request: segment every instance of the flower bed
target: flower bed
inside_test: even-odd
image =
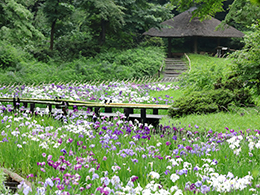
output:
[[[105,117],[99,118],[94,122],[86,116],[78,116],[76,112],[72,113],[66,120],[62,122],[46,116],[36,117],[26,113],[8,113],[8,106],[0,105],[0,128],[1,132],[0,139],[0,166],[13,169],[32,183],[32,187],[28,187],[25,183],[20,183],[18,193],[23,194],[135,194],[218,194],[222,193],[239,194],[257,194],[259,190],[259,151],[260,145],[259,130],[244,130],[236,131],[232,129],[226,128],[226,133],[220,133],[209,130],[200,130],[204,127],[175,125],[161,126],[159,130],[151,126],[143,125],[137,122],[133,123],[125,120],[123,115],[119,115],[111,120]]]
[[[111,82],[107,84],[91,84],[87,83],[83,84],[44,84],[36,86],[4,86],[0,87],[0,97],[13,97],[13,95],[22,98],[30,98],[51,99],[55,99],[56,97],[60,97],[63,99],[75,100],[90,101],[101,102],[108,99],[113,101],[113,103],[144,103],[169,104],[173,102],[173,98],[166,94],[164,97],[151,97],[148,92],[155,91],[166,91],[170,89],[178,89],[179,87],[172,84],[154,84],[150,83],[144,84],[140,84],[121,82]]]

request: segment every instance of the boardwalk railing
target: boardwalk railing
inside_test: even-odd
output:
[[[56,98],[54,100],[48,99],[43,99],[21,98],[8,98],[0,97],[0,102],[9,102],[13,104],[13,109],[18,110],[21,108],[34,114],[36,110],[36,104],[41,104],[46,105],[46,108],[48,108],[48,112],[51,113],[58,109],[61,114],[66,115],[68,114],[68,110],[73,112],[73,110],[69,110],[69,106],[74,108],[82,107],[86,107],[89,111],[78,111],[79,114],[87,114],[88,116],[92,116],[103,117],[101,116],[114,117],[119,115],[113,112],[112,108],[120,108],[124,109],[124,115],[127,119],[132,120],[136,119],[143,123],[151,123],[155,124],[159,122],[159,120],[166,115],[159,115],[159,110],[167,110],[171,106],[169,105],[145,104],[141,104],[119,103],[100,103],[81,101],[71,100]],[[153,109],[153,114],[147,114],[146,111],[148,109]],[[135,114],[133,109],[140,109],[140,114]],[[104,108],[105,112],[100,114],[100,108]],[[30,105],[28,108],[28,104]],[[55,110],[53,108],[55,106]],[[22,108],[21,103],[23,106]]]

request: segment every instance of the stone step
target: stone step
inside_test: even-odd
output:
[[[165,68],[166,67],[171,67],[173,66],[180,67],[178,66],[182,67],[186,67],[186,64],[166,64]]]
[[[165,62],[183,62],[185,61],[179,60],[165,60]]]
[[[165,62],[165,64],[177,64],[186,65],[186,63],[184,62]]]
[[[174,77],[180,75],[181,73],[174,72],[174,73],[167,74],[166,72],[164,75],[166,77]]]
[[[166,58],[165,61],[184,61],[180,58]]]
[[[172,74],[172,76],[181,74],[183,72],[165,72],[164,75],[167,76],[171,76]]]
[[[172,72],[184,72],[188,69],[164,69],[163,73],[164,71],[164,73],[168,73],[168,74]]]
[[[167,67],[163,70],[187,70],[187,68],[185,67],[177,67],[171,66],[173,67]]]
[[[187,70],[187,64],[180,58],[166,58],[165,61],[165,67],[163,73],[165,81],[166,80],[172,81],[170,80],[174,79],[178,78],[178,76]]]

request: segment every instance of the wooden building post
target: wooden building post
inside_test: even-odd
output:
[[[172,38],[170,36],[168,39],[168,58],[171,58],[171,51],[172,47],[171,46],[171,42]]]
[[[194,53],[197,54],[198,52],[198,48],[197,50],[198,46],[198,42],[197,41],[198,37],[196,35],[194,38]]]

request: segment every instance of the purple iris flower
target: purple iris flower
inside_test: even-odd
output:
[[[131,178],[131,181],[134,182],[138,179],[138,176],[135,176]]]
[[[99,175],[95,173],[94,173],[92,177],[92,180],[99,178]]]
[[[170,174],[170,172],[171,171],[167,170],[164,172],[166,175]]]
[[[188,146],[184,147],[187,148],[185,149],[189,151],[192,150],[192,147]]]
[[[131,159],[134,164],[137,163],[138,163],[138,159]]]
[[[193,182],[190,186],[190,189],[191,191],[196,190],[196,187],[194,183]]]
[[[4,142],[8,142],[8,140],[5,136],[2,141]]]
[[[176,148],[174,151],[173,149],[173,154],[177,155],[179,152],[178,148],[177,150]]]
[[[67,154],[67,151],[64,149],[59,150],[65,154]]]
[[[210,187],[205,185],[201,186],[201,193],[205,194],[209,192],[210,191]]]
[[[195,184],[197,188],[198,187],[202,186],[202,182],[201,181],[197,181]]]

